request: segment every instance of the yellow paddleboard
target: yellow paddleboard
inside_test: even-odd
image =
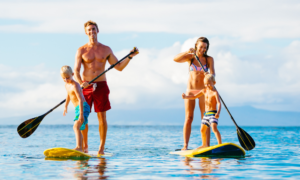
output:
[[[93,151],[89,153],[85,153],[71,149],[59,147],[54,148],[48,149],[44,151],[44,155],[48,158],[50,157],[51,158],[95,158],[105,156],[110,156],[113,154],[109,153],[105,153],[105,155],[97,155],[97,152],[95,151]]]
[[[189,150],[179,151],[170,152],[170,154],[175,154],[190,157],[244,157],[246,153],[245,154],[245,150],[241,147],[233,143],[225,143],[221,144],[204,148],[198,149]]]

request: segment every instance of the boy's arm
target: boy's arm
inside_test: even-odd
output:
[[[79,119],[79,122],[83,123],[84,119],[83,114],[83,105],[84,99],[83,99],[84,97],[82,93],[82,91],[80,85],[75,84],[75,86],[74,91],[79,103],[80,115],[78,121]]]
[[[217,107],[218,105],[217,110],[217,112],[215,116],[218,120],[221,110],[221,104],[220,97],[217,91],[216,92],[216,93]]]
[[[182,97],[184,99],[195,99],[201,97],[203,94],[204,96],[204,90],[201,90],[201,91],[194,95],[190,95],[186,96],[183,92]]]
[[[70,101],[70,98],[68,94],[66,98],[66,99],[64,113],[63,111],[63,116],[65,116],[67,112],[68,105]]]

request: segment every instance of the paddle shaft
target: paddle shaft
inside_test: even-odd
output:
[[[239,128],[239,126],[238,126],[230,112],[225,103],[221,97],[219,93],[219,96],[221,100],[221,102],[222,102],[224,106],[231,118],[235,125],[238,130]],[[203,70],[206,72],[201,62],[196,54],[194,53],[195,56],[197,60],[200,64]],[[214,87],[217,92],[218,92],[215,86]]]
[[[136,51],[132,52],[131,52],[123,58],[116,63],[112,65],[107,69],[103,72],[93,79],[87,84],[89,84],[93,83],[95,80],[104,74],[108,71],[113,68],[118,64],[124,60],[129,56],[135,52]],[[55,109],[65,102],[67,100],[65,99],[62,101],[53,108],[49,110],[49,111],[44,114],[45,115],[49,114],[50,113]],[[83,90],[83,87],[82,88]]]

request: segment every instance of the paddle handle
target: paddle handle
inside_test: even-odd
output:
[[[124,60],[129,56],[137,51],[135,46],[134,49],[134,50],[135,51],[131,52],[123,58],[116,63],[112,65],[106,70],[96,77],[89,82],[90,85],[92,82],[93,82],[102,75],[106,73],[108,71],[113,68],[118,64]],[[49,110],[49,111],[44,114],[45,115],[49,114],[50,113],[55,109],[65,102],[67,100],[65,99],[62,101],[53,108]]]
[[[108,71],[113,68],[118,64],[124,60],[129,56],[137,51],[135,46],[134,48],[134,52],[131,52],[123,58],[116,63],[112,65],[106,70],[99,75],[93,79],[87,84],[89,84],[93,83],[95,80],[104,74]]]
[[[222,102],[224,106],[231,118],[238,130],[238,126],[230,112],[225,103],[219,93],[219,96],[221,100],[221,102]],[[196,54],[194,53],[195,56],[197,60],[200,64],[203,70],[203,71],[208,72],[206,71],[205,70],[201,62]],[[218,92],[215,86],[214,87],[217,92]]]

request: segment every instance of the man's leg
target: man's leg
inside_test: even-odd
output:
[[[106,139],[107,129],[106,112],[106,111],[102,112],[97,112],[97,115],[99,123],[99,128],[100,140],[100,144],[98,154],[104,154],[105,143]]]
[[[88,124],[86,124],[85,127],[85,129],[81,131],[81,132],[83,136],[83,149],[84,153],[88,153]]]

